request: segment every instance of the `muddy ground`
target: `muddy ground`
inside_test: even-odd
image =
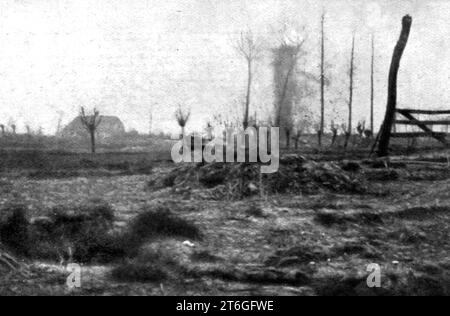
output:
[[[433,163],[381,166],[363,166],[361,170],[350,170],[355,176],[364,177],[369,188],[366,192],[335,192],[326,189],[311,193],[258,194],[242,199],[214,200],[197,193],[204,188],[193,188],[180,192],[169,187],[159,189],[149,188],[148,183],[171,171],[176,166],[165,163],[154,167],[151,175],[143,175],[38,179],[3,176],[0,187],[2,206],[12,202],[26,203],[33,217],[43,216],[55,205],[79,203],[91,198],[100,198],[110,204],[115,211],[115,229],[119,231],[143,210],[161,205],[167,206],[174,214],[195,224],[202,233],[202,240],[188,240],[184,238],[161,238],[153,240],[148,247],[158,247],[182,269],[170,269],[167,278],[158,281],[138,280],[117,280],[110,272],[119,264],[83,264],[81,288],[69,290],[66,285],[67,272],[64,263],[25,260],[31,271],[26,277],[17,273],[1,274],[0,295],[11,295],[240,295],[450,295],[450,169],[440,162]],[[377,263],[381,269],[381,288],[367,288],[368,264]]]

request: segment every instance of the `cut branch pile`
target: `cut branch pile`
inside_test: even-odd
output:
[[[296,193],[313,194],[324,190],[345,193],[362,193],[366,191],[366,184],[334,163],[310,161],[299,155],[286,155],[280,159],[280,166],[277,172],[270,174],[260,174],[261,165],[256,163],[226,163],[192,164],[183,165],[148,183],[151,189],[172,188],[172,192],[181,194],[194,193],[202,198],[211,199],[240,199],[245,197],[259,194],[284,193]]]

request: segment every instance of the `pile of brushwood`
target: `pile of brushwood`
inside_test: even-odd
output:
[[[350,172],[343,170],[338,164],[331,162],[315,162],[296,154],[283,156],[280,160],[279,171],[269,174],[264,174],[260,172],[261,165],[257,163],[211,163],[185,164],[174,169],[170,172],[152,180],[148,184],[151,189],[172,188],[175,193],[197,192],[202,191],[205,198],[222,199],[239,199],[258,194],[289,193],[315,194],[322,191],[330,191],[340,193],[362,193],[366,192],[367,187],[364,181],[358,178]]]

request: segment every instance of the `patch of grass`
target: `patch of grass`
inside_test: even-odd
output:
[[[444,213],[450,214],[450,206],[419,206],[421,207],[416,207],[405,209],[401,211],[393,213],[392,212],[392,216],[403,219],[418,219],[425,218],[437,215],[437,214]]]
[[[267,216],[264,211],[257,202],[252,202],[245,210],[245,214],[248,216],[259,218],[263,218],[267,217]]]
[[[205,250],[201,250],[203,251],[195,251],[191,256],[191,260],[198,262],[208,262],[212,263],[216,262],[221,261],[221,258],[218,257]]]
[[[135,258],[123,262],[114,268],[111,273],[111,277],[119,281],[130,282],[161,282],[180,272],[181,267],[179,259],[171,250],[158,245],[156,248],[152,248],[140,251]]]
[[[185,274],[190,277],[207,277],[219,279],[232,282],[241,282],[265,285],[275,285],[280,284],[285,285],[302,286],[307,285],[311,282],[311,278],[304,272],[299,270],[287,272],[282,270],[272,269],[248,269],[224,267],[222,268],[213,268],[202,271],[198,270],[194,270],[186,271]]]
[[[400,176],[398,172],[392,169],[376,169],[374,170],[366,171],[365,174],[366,179],[370,181],[378,181],[383,182],[399,180]]]
[[[346,222],[345,218],[341,215],[335,213],[325,212],[319,212],[314,216],[314,220],[321,225],[329,227],[337,224],[338,225],[345,224]]]
[[[135,218],[134,218],[130,224],[128,233],[131,241],[142,240],[147,240],[156,237],[181,237],[193,240],[198,240],[202,238],[202,235],[197,226],[190,222],[174,215],[170,210],[170,209],[164,206],[159,206],[154,209],[149,209],[145,210]]]
[[[388,296],[393,294],[393,292],[389,290],[382,288],[371,288],[367,287],[366,281],[366,277],[354,277],[350,276],[346,277],[338,276],[328,276],[330,277],[325,277],[315,280],[313,286],[318,296]]]
[[[29,232],[29,224],[26,206],[19,204],[15,204],[4,207],[0,212],[0,242],[10,251],[16,255],[21,256],[27,256],[29,253],[29,249],[31,246]]]
[[[344,255],[357,255],[362,258],[369,259],[382,259],[382,254],[373,247],[366,244],[362,241],[359,242],[347,242],[342,245],[336,246],[332,249],[333,256],[338,257]]]
[[[416,228],[405,226],[401,227],[390,233],[388,235],[389,238],[393,238],[400,241],[401,243],[412,244],[418,244],[423,242],[426,241],[427,237],[424,233],[420,231]]]
[[[329,251],[325,248],[320,246],[300,245],[286,250],[282,250],[278,251],[266,261],[266,265],[272,266],[285,267],[296,265],[304,265],[309,263],[313,261],[318,262],[326,260],[331,257]]]
[[[433,275],[438,276],[444,273],[444,269],[437,264],[430,262],[423,262],[425,263],[416,264],[415,266],[415,270],[422,272],[428,275]]]
[[[208,188],[212,188],[224,183],[227,177],[227,171],[225,168],[224,164],[215,163],[217,164],[210,164],[200,169],[198,175],[198,179],[201,184]]]
[[[134,262],[127,262],[116,267],[112,270],[111,275],[116,280],[124,282],[160,282],[166,280],[168,277],[168,275],[164,268],[159,265],[133,261]]]
[[[328,212],[318,211],[314,217],[314,220],[321,225],[329,227],[335,225],[344,225],[349,223],[358,224],[365,224],[367,225],[377,223],[375,224],[379,224],[383,223],[382,215],[376,213],[370,212],[360,212],[352,214],[342,214],[335,212]]]

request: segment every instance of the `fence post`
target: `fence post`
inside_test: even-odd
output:
[[[387,107],[384,122],[382,126],[382,130],[380,132],[380,137],[378,151],[378,156],[383,157],[388,155],[389,145],[392,127],[395,117],[397,94],[397,80],[400,61],[408,40],[412,22],[411,16],[407,15],[402,18],[402,28],[400,36],[394,50],[390,67],[388,83],[388,96]]]

